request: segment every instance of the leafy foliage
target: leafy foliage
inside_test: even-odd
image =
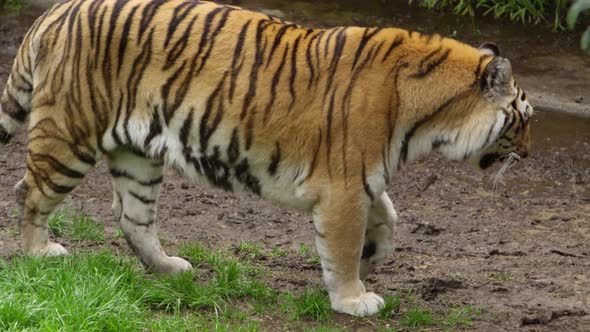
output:
[[[513,21],[519,21],[523,23],[529,23],[536,24],[542,22],[552,22],[554,30],[563,29],[562,24],[564,12],[566,8],[566,0],[468,0],[420,0],[420,4],[428,8],[452,8],[453,12],[460,15],[466,15],[474,18],[476,13],[487,15],[492,14],[497,18],[508,18]]]
[[[570,8],[567,17],[567,23],[570,30],[573,30],[576,23],[579,17],[585,13],[586,15],[590,14],[590,0],[577,0]],[[581,36],[580,43],[580,48],[590,55],[590,26],[588,26]]]

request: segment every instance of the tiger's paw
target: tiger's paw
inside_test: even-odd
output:
[[[193,270],[193,266],[186,260],[179,257],[174,256],[170,256],[165,259],[155,266],[153,267],[153,271],[160,274],[164,274],[171,275]]]
[[[375,315],[384,304],[384,300],[378,295],[372,292],[367,292],[358,297],[354,298],[344,298],[340,299],[337,297],[332,300],[332,309],[339,312],[361,317]]]
[[[63,246],[58,243],[50,242],[44,247],[39,247],[30,249],[24,252],[26,255],[31,256],[63,256],[68,254],[68,252]]]

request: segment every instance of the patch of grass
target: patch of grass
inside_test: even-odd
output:
[[[71,211],[67,209],[57,211],[51,214],[48,218],[48,226],[53,235],[57,237],[61,237],[65,235],[67,224],[71,223]]]
[[[68,209],[64,209],[51,214],[48,218],[48,222],[49,228],[56,237],[66,237],[74,241],[89,241],[99,243],[103,243],[105,239],[105,231],[103,226],[97,223],[89,216],[82,211],[75,213]]]
[[[300,243],[298,250],[298,253],[300,257],[307,257],[306,263],[311,264],[320,264],[321,262],[319,255],[315,254],[311,248],[303,243]]]
[[[21,215],[21,211],[19,207],[13,207],[8,214],[10,216],[8,217],[14,218],[19,217]]]
[[[97,254],[72,255],[58,258],[42,257],[15,258],[11,265],[4,261],[0,263],[0,324],[0,330],[32,330],[55,331],[59,330],[80,331],[119,331],[142,330],[144,316],[141,302],[142,292],[137,286],[141,280],[142,275],[130,259],[116,257],[105,251]]]
[[[387,319],[392,318],[393,314],[398,311],[401,305],[401,299],[399,296],[395,295],[396,296],[385,296],[384,299],[385,302],[382,308],[379,309],[378,316],[382,319]]]
[[[186,257],[197,266],[206,266],[214,275],[206,277],[208,281],[204,284],[198,280],[197,272],[191,271],[175,276],[160,276],[146,288],[146,302],[154,308],[177,312],[183,308],[197,309],[202,308],[217,308],[229,299],[246,298],[263,301],[272,294],[271,289],[259,280],[260,270],[254,266],[238,260],[222,252],[208,250],[199,244],[194,243],[181,246],[180,252],[182,256]]]
[[[328,295],[324,290],[318,289],[310,289],[308,288],[299,294],[295,295],[286,292],[283,296],[283,301],[282,305],[290,320],[298,320],[304,317],[308,317],[318,321],[325,321],[331,318],[331,306]]]
[[[481,309],[469,306],[463,307],[457,307],[453,308],[443,321],[443,324],[449,326],[463,326],[461,327],[471,326],[473,323],[473,319],[481,314]]]
[[[311,248],[303,243],[300,243],[298,250],[298,254],[302,257],[306,257],[312,252]]]
[[[422,327],[434,325],[435,321],[432,314],[428,309],[424,309],[419,307],[415,307],[408,310],[403,316],[400,321],[401,324],[408,327]]]
[[[8,228],[7,228],[6,232],[8,236],[13,237],[11,238],[16,238],[19,236],[20,232],[20,230],[18,226],[13,226]]]
[[[262,246],[259,244],[249,241],[243,241],[238,244],[238,250],[248,255],[250,259],[254,259],[262,254]]]
[[[512,279],[512,275],[511,272],[507,271],[499,271],[497,272],[492,272],[488,275],[491,279],[499,281],[504,282],[510,281]]]
[[[277,246],[273,246],[273,247],[269,255],[269,258],[274,259],[280,257],[284,257],[288,255],[288,251],[284,250]]]

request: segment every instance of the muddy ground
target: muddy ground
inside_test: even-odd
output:
[[[400,215],[396,238],[398,248],[366,283],[368,289],[384,294],[414,292],[417,303],[438,312],[448,312],[453,305],[470,305],[484,309],[470,330],[485,331],[590,331],[590,119],[549,112],[538,112],[533,119],[533,155],[512,168],[495,192],[491,185],[491,176],[475,172],[466,165],[447,161],[436,155],[402,170],[387,189]],[[309,215],[278,208],[247,194],[232,194],[192,185],[173,172],[168,172],[162,190],[159,213],[163,243],[169,253],[174,253],[181,242],[198,240],[212,247],[233,247],[243,240],[258,242],[266,248],[277,246],[290,252],[289,257],[260,261],[270,272],[267,282],[279,290],[322,286],[319,265],[307,261],[295,254],[301,242],[313,247],[313,227]],[[21,134],[0,152],[0,256],[8,258],[19,254],[18,243],[13,234],[17,221],[14,215],[15,199],[12,187],[24,174],[25,137]],[[110,211],[112,190],[107,169],[101,162],[63,204],[76,208],[82,207],[113,233],[116,226]],[[4,86],[12,57],[26,29],[36,14],[28,13],[16,18],[0,18],[0,87]],[[335,321],[339,326],[370,329],[372,324],[337,314]],[[105,244],[114,250],[130,255],[130,250],[121,238],[112,238]],[[83,243],[71,243],[61,239],[69,250],[92,245]],[[272,326],[280,327],[281,322],[274,322]]]

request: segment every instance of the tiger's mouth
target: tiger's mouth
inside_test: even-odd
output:
[[[500,162],[504,162],[506,160],[511,156],[514,160],[518,161],[522,158],[521,157],[518,153],[514,152],[510,152],[505,154],[493,153],[485,154],[480,160],[479,164],[480,168],[485,170],[491,166],[498,161]]]

